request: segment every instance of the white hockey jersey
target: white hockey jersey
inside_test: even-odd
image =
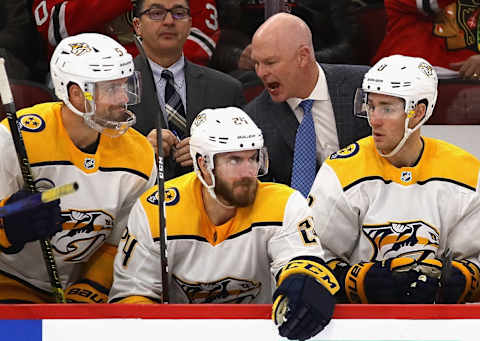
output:
[[[65,288],[78,278],[83,265],[105,241],[116,246],[127,223],[128,214],[135,201],[143,192],[154,184],[156,171],[153,149],[146,138],[131,128],[123,135],[114,139],[101,134],[96,154],[87,154],[81,151],[74,145],[62,124],[61,111],[62,102],[41,104],[18,112],[22,132],[37,189],[42,190],[76,181],[79,185],[79,191],[61,198],[61,213],[63,220],[63,230],[52,237],[51,242],[62,286]],[[29,242],[19,252],[11,254],[0,252],[0,273],[26,283],[36,289],[50,293],[50,286],[39,242]],[[23,187],[23,180],[6,119],[0,125],[0,149],[2,153],[0,164],[0,198],[6,198]]]
[[[201,190],[202,184],[193,172],[167,182],[165,188],[169,296],[171,303],[271,303],[275,281],[274,277],[289,260],[301,256],[313,256],[322,258],[322,251],[315,235],[308,205],[300,193],[284,185],[259,182],[256,199],[252,206],[237,209],[236,215],[222,226],[216,226],[211,223],[204,209]],[[139,303],[146,297],[153,301],[160,301],[162,288],[159,247],[158,208],[157,190],[155,186],[145,193],[135,205],[129,218],[128,229],[119,245],[114,266],[114,281],[109,297],[109,302]]]
[[[480,213],[479,178],[480,160],[457,147],[442,141],[423,137],[424,151],[417,165],[413,167],[396,168],[377,153],[372,137],[367,137],[333,154],[325,161],[317,175],[310,194],[313,202],[312,208],[317,232],[326,255],[326,261],[338,258],[350,264],[366,261],[376,261],[402,256],[431,258],[440,256],[448,247],[453,253],[453,258],[468,259],[479,265],[480,241]]]

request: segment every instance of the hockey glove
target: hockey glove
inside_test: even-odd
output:
[[[478,300],[479,293],[480,289],[479,285],[480,281],[480,270],[477,265],[467,260],[454,260],[449,262],[449,264],[445,264],[446,270],[442,272],[442,276],[446,276],[440,280],[442,285],[439,291],[439,298],[437,303],[455,304],[456,303],[474,302]]]
[[[352,303],[397,304],[426,304],[434,302],[436,293],[439,287],[439,280],[442,264],[439,260],[433,259],[428,259],[421,261],[417,261],[411,258],[402,257],[382,261],[372,262],[364,262],[353,265],[348,272],[345,281],[345,290],[348,298]]]
[[[283,268],[278,281],[279,285],[273,296],[272,318],[279,327],[279,334],[283,337],[296,340],[306,340],[318,334],[328,324],[332,317],[336,299],[332,296],[339,290],[339,285],[332,273],[327,267],[319,263],[309,260],[293,260]]]
[[[60,210],[60,199],[48,203],[44,203],[38,206],[3,218],[4,231],[7,239],[2,251],[7,253],[12,252],[17,252],[22,249],[25,243],[48,238],[62,230]],[[6,200],[7,204],[24,198],[32,194],[28,191],[20,190]]]

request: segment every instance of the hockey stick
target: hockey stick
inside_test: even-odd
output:
[[[137,47],[146,64],[148,72],[152,81],[155,99],[157,100],[158,108],[158,113],[156,116],[157,146],[157,163],[158,167],[157,178],[158,196],[159,218],[160,250],[161,271],[162,279],[162,303],[169,303],[168,283],[168,270],[167,247],[167,236],[165,224],[164,199],[164,158],[162,144],[162,131],[160,115],[163,115],[163,111],[158,101],[157,91],[153,74],[149,61],[146,55],[139,37],[134,34],[134,40]]]
[[[52,188],[40,193],[36,193],[25,198],[17,201],[15,201],[0,208],[0,217],[4,217],[10,215],[29,209],[36,207],[43,203],[47,203],[55,200],[65,195],[70,194],[74,192],[78,189],[78,184],[75,182],[72,183]]]
[[[3,105],[4,105],[16,152],[26,189],[32,193],[37,193],[30,166],[16,113],[15,105],[11,91],[4,63],[4,59],[0,57],[0,94]],[[53,293],[57,303],[66,303],[63,289],[59,280],[58,273],[51,245],[49,240],[41,239],[40,243],[49,278]]]

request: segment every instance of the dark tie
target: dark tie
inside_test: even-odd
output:
[[[311,111],[313,103],[313,100],[303,100],[300,104],[304,112],[304,117],[297,130],[295,142],[294,156],[291,183],[291,187],[298,190],[306,197],[307,197],[315,178],[316,172],[316,137],[313,119]]]
[[[163,78],[166,80],[165,93],[165,106],[170,130],[174,131],[178,136],[181,139],[187,136],[186,119],[185,110],[182,101],[181,97],[175,88],[174,82],[174,78],[172,72],[168,70],[163,70],[161,76]]]

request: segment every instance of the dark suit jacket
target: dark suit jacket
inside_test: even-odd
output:
[[[260,179],[263,181],[274,181],[290,185],[296,132],[299,122],[286,102],[276,103],[272,101],[270,96],[266,90],[245,106],[245,111],[249,114],[262,131],[268,151],[270,162],[268,174]],[[364,74],[368,70],[368,66],[346,65],[320,64],[325,74],[335,117],[336,125],[340,148],[344,147],[363,137],[370,135],[371,130],[366,119],[356,118],[353,112],[353,101],[356,88],[361,87]],[[317,171],[321,164],[317,161]]]
[[[186,113],[187,127],[189,132],[192,123],[198,113],[204,109],[209,108],[217,108],[231,106],[242,107],[245,103],[241,83],[232,77],[218,71],[192,63],[185,60],[186,103]],[[137,121],[134,127],[146,136],[150,131],[156,127],[156,115],[160,116],[162,129],[166,127],[163,114],[161,115],[157,96],[156,95],[152,76],[146,63],[143,57],[139,55],[134,59],[135,69],[141,72],[142,80],[142,88],[141,103],[130,107],[137,117]],[[169,179],[183,174],[192,170],[192,167],[180,167],[172,158],[165,158],[165,179]]]

